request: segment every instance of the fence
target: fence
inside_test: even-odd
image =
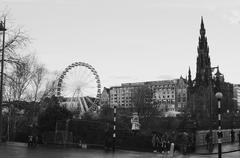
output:
[[[63,145],[68,144],[72,144],[73,142],[73,137],[71,132],[63,131],[51,131],[49,132],[43,133],[42,136],[42,143],[45,144],[59,144]]]
[[[206,135],[209,131],[210,130],[203,130],[201,131],[197,131],[196,134],[196,146],[200,146],[208,144],[207,143],[205,139]],[[227,143],[231,142],[231,137],[230,135],[231,129],[223,129],[222,132],[223,136],[222,139],[222,143]],[[213,134],[213,143],[216,144],[217,144],[217,138],[218,138],[217,134],[217,130],[212,130]],[[238,134],[240,130],[240,129],[233,129],[235,133],[235,140],[238,141]]]

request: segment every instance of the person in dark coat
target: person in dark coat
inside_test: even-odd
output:
[[[168,139],[166,143],[167,153],[171,152],[170,151],[171,143]]]
[[[230,132],[231,136],[231,143],[234,143],[235,139],[235,133],[233,129],[231,129],[231,134]]]
[[[104,141],[105,150],[108,150],[106,151],[110,150],[110,149],[112,145],[112,140],[111,131],[108,129],[105,133],[105,143]]]
[[[205,139],[207,143],[207,150],[209,150],[209,152],[212,152],[213,148],[212,140],[213,142],[212,132],[210,131],[206,134]]]
[[[238,135],[239,147],[240,145],[240,131],[239,129]]]
[[[152,135],[152,142],[153,152],[157,152],[157,148],[158,146],[159,140],[158,136],[156,132],[153,132]]]
[[[28,137],[28,147],[33,147],[33,136],[31,135],[29,136]]]

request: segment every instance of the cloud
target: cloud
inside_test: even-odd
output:
[[[174,77],[170,75],[166,74],[161,75],[157,76],[157,79],[162,80],[170,80],[174,79]]]
[[[34,2],[34,0],[5,0],[2,2],[6,2],[4,3],[8,2],[12,2],[21,3],[30,2]]]
[[[228,20],[231,24],[240,24],[240,11],[238,10],[232,10],[228,12],[224,15],[224,18]]]
[[[134,79],[132,78],[134,77],[130,76],[125,75],[127,76],[123,75],[121,76],[111,76],[111,78],[116,79]]]

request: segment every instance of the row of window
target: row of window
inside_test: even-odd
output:
[[[170,95],[165,96],[165,95],[162,96],[156,95],[155,99],[156,98],[160,99],[165,98],[170,98]],[[175,96],[173,95],[171,95],[171,98],[175,98]]]

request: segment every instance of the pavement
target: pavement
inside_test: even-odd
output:
[[[117,150],[113,153],[112,151],[106,152],[102,150],[90,149],[71,148],[55,147],[48,147],[40,146],[36,148],[32,149],[28,148],[26,144],[24,143],[8,142],[0,145],[0,157],[3,158],[59,158],[168,158],[169,156],[165,154],[145,152],[141,152],[122,150]],[[217,146],[216,144],[214,150],[212,154],[208,154],[206,149],[201,147],[197,149],[196,153],[187,155],[183,155],[177,152],[174,153],[174,158],[217,158],[218,156],[216,150],[217,152]],[[239,158],[240,156],[240,151],[236,151],[238,148],[239,150],[238,144],[225,144],[227,145],[223,145],[223,152],[228,152],[229,153],[225,153],[221,156],[224,158]],[[234,149],[235,151],[236,152],[230,152],[228,151],[233,151]]]
[[[234,143],[232,144],[222,144],[222,151],[223,153],[227,153],[235,151],[239,151],[240,149],[239,143]],[[206,148],[206,146],[201,146],[203,147],[198,147],[195,152],[197,154],[208,154],[209,152]],[[218,144],[215,144],[212,153],[209,154],[211,154],[218,153]]]

